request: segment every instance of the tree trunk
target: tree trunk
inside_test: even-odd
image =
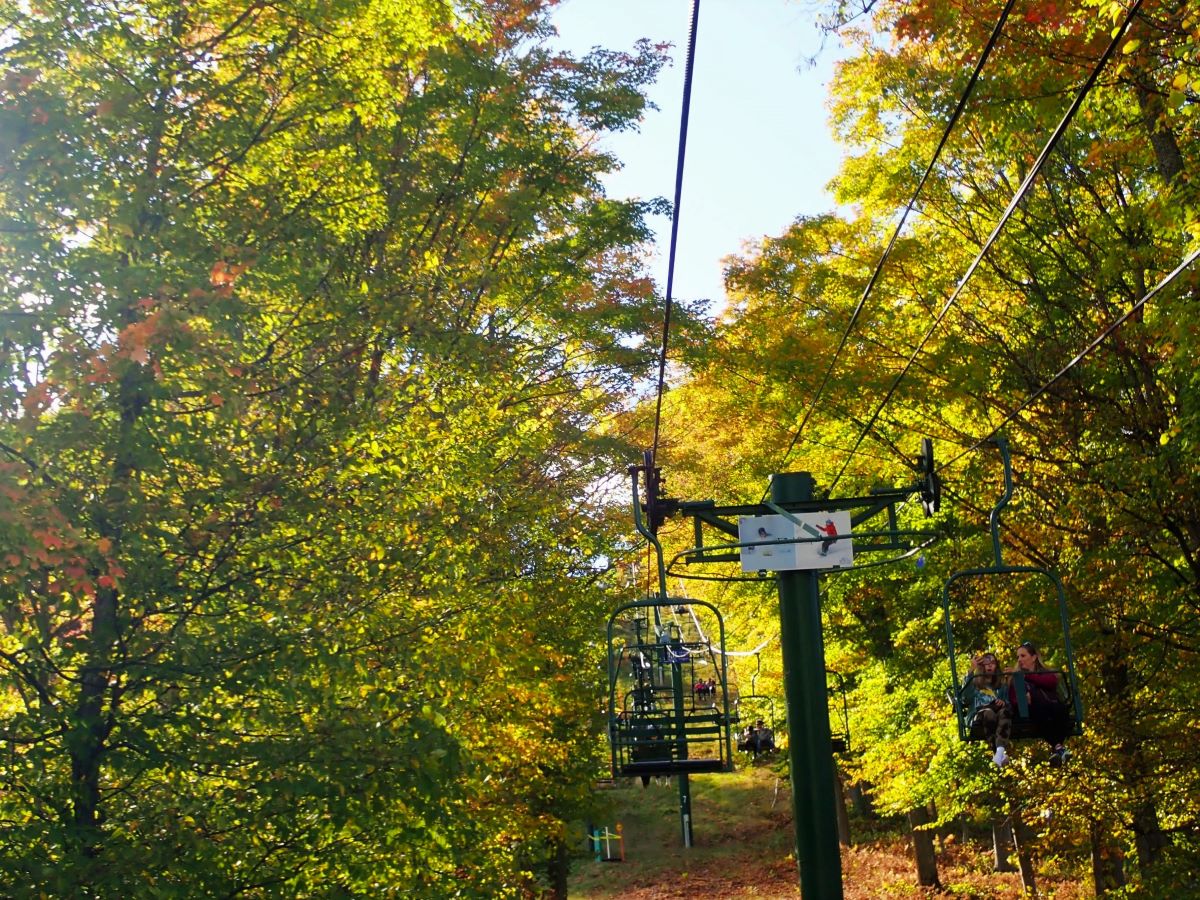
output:
[[[558,839],[551,842],[550,847],[550,856],[548,862],[548,872],[551,891],[550,896],[553,900],[568,900],[568,881],[570,861],[567,845],[564,839]]]
[[[92,604],[92,618],[87,663],[81,671],[78,699],[74,709],[75,727],[66,741],[70,762],[73,793],[71,819],[75,827],[75,840],[84,856],[95,856],[99,851],[101,765],[108,750],[107,742],[114,726],[121,693],[120,682],[112,677],[113,652],[120,638],[119,597],[116,587],[97,587]],[[112,467],[111,478],[95,516],[98,533],[115,548],[120,546],[127,526],[129,498],[136,471],[134,428],[149,402],[147,386],[151,378],[139,367],[129,369],[121,378],[116,398],[120,414],[120,439]],[[129,311],[126,320],[133,321],[134,313]]]
[[[1130,37],[1143,42],[1142,52],[1129,58],[1129,76],[1132,81],[1144,129],[1154,155],[1160,176],[1169,184],[1186,169],[1177,137],[1166,123],[1165,89],[1157,83],[1153,73],[1159,64],[1154,56],[1155,30],[1147,16],[1143,14],[1135,18],[1129,31]],[[1172,27],[1182,27],[1182,20],[1172,16]]]
[[[1016,871],[1016,867],[1012,863],[1009,856],[1012,845],[1010,828],[1004,821],[999,819],[992,822],[993,852],[993,871],[1000,873],[1008,873]]]
[[[1136,90],[1137,97],[1150,144],[1154,154],[1159,174],[1168,184],[1184,171],[1185,165],[1178,142],[1173,132],[1163,123],[1164,107],[1161,97],[1143,84],[1139,83]]]
[[[1027,896],[1034,898],[1038,897],[1035,869],[1031,849],[1029,845],[1033,837],[1033,831],[1022,823],[1019,813],[1014,809],[1011,815],[1013,843],[1017,851],[1019,869],[1021,877],[1023,893]]]
[[[869,787],[861,782],[856,782],[849,786],[850,799],[857,815],[865,819],[870,819],[874,818],[874,812],[869,795]]]
[[[1123,858],[1119,849],[1113,846],[1099,821],[1093,820],[1090,830],[1090,842],[1093,879],[1097,896],[1125,885]]]
[[[1112,729],[1120,738],[1121,755],[1127,763],[1125,785],[1143,798],[1133,806],[1132,829],[1134,833],[1138,867],[1143,872],[1152,867],[1171,839],[1162,831],[1153,801],[1146,796],[1146,786],[1153,783],[1154,776],[1143,752],[1143,741],[1133,717],[1134,705],[1125,649],[1117,639],[1106,655],[1104,682],[1108,697],[1117,701],[1108,703],[1116,718]]]
[[[1146,800],[1134,811],[1133,824],[1139,869],[1144,872],[1154,865],[1164,848],[1169,845],[1171,839],[1161,830],[1156,809],[1151,801]]]
[[[843,774],[840,769],[835,768],[835,777],[836,781],[835,788],[837,824],[840,845],[844,847],[851,847],[851,842],[850,826],[845,794],[845,783]]]
[[[930,823],[932,819],[926,807],[918,807],[909,811],[907,816],[912,836],[914,855],[917,869],[918,885],[929,886],[941,889],[932,832],[921,827]]]

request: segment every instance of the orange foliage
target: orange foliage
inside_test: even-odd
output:
[[[127,325],[118,335],[118,356],[122,356],[144,365],[150,362],[148,345],[159,329],[161,312],[155,311],[142,320]]]
[[[36,416],[49,407],[53,399],[52,392],[52,385],[47,381],[42,381],[31,389],[22,400],[22,405],[27,413],[32,416]]]

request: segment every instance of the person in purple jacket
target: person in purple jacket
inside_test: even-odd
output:
[[[1019,711],[1020,707],[1017,694],[1018,687],[1022,684],[1029,717],[1039,737],[1043,738],[1052,748],[1050,762],[1052,766],[1061,766],[1070,755],[1063,742],[1071,732],[1072,725],[1068,711],[1058,695],[1058,675],[1054,672],[1046,670],[1041,661],[1038,649],[1032,642],[1026,641],[1019,645],[1016,651],[1017,665],[1009,674],[1022,677],[1010,677],[1009,699],[1014,711]]]

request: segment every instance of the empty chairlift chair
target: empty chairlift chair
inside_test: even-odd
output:
[[[609,657],[609,728],[613,776],[669,776],[684,773],[722,772],[731,770],[731,720],[723,651],[724,630],[718,609],[703,601],[663,598],[638,601],[621,606],[610,618],[608,627]],[[671,620],[671,612],[681,604],[689,604],[697,614],[712,618],[714,627],[705,629],[711,637],[716,634],[720,643],[716,648]],[[711,694],[698,702],[696,686],[700,679],[715,681]]]

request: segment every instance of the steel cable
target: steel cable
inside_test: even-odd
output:
[[[890,239],[876,264],[845,329],[833,356],[811,401],[807,406],[801,422],[791,440],[775,471],[782,470],[821,398],[848,339],[863,310],[867,300],[879,279],[884,265],[894,248],[901,232],[916,204],[956,124],[963,112],[983,69],[999,39],[1002,30],[1016,0],[1008,0],[997,21],[952,114],[945,127],[936,149],[910,200],[894,229]],[[769,487],[763,496],[764,500],[769,492]]]
[[[651,460],[652,466],[657,464],[663,396],[665,391],[665,375],[673,300],[673,284],[677,245],[687,133],[689,117],[700,0],[693,0],[692,14],[686,62],[672,217],[669,250],[665,308],[661,349],[659,359],[657,392]]]
[[[1012,421],[1038,398],[1064,377],[1070,370],[1095,350],[1110,336],[1139,311],[1150,300],[1170,284],[1200,257],[1200,247],[1190,253],[1178,266],[1149,291],[1128,310],[1108,326],[1085,348],[1077,354],[1061,369],[1044,384],[1032,393],[1019,405],[1011,411],[985,436],[939,467],[938,472],[942,471],[980,447],[991,439],[1007,424]]]
[[[1140,9],[1143,0],[1135,0],[1120,27],[1115,30],[1111,41],[1046,144],[991,233],[935,319],[888,390],[883,400],[866,422],[853,445],[851,452],[830,485],[830,494],[844,473],[853,455],[890,401],[919,354],[940,325],[1008,221],[1029,190],[1034,180],[1059,142],[1122,40],[1133,18]]]

